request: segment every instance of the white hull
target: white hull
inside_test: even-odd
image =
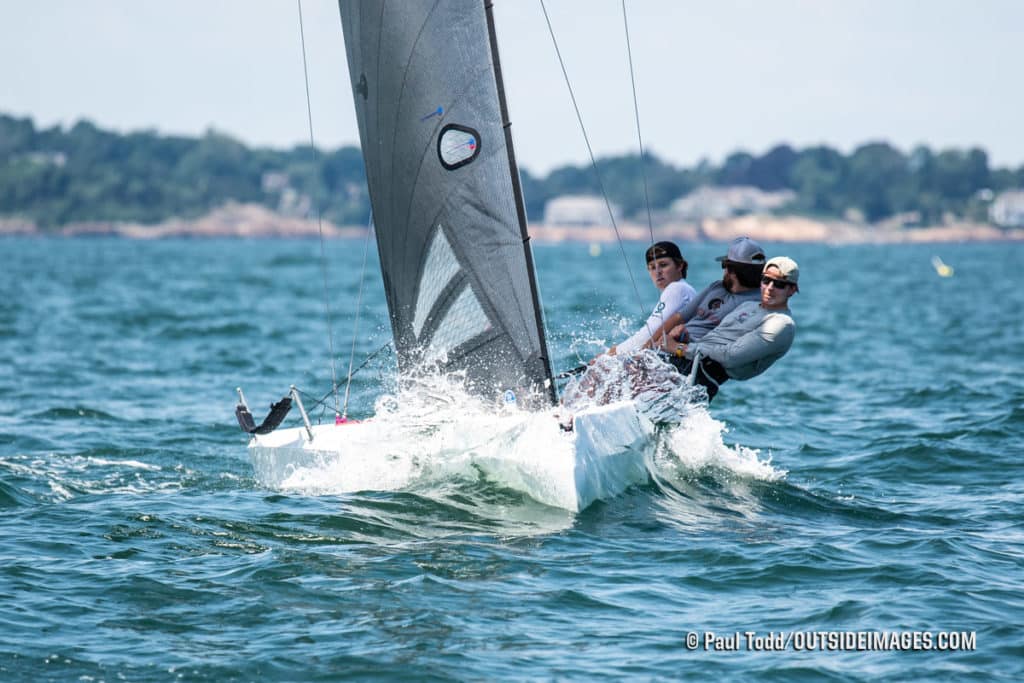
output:
[[[551,412],[536,414],[517,412],[500,416],[476,416],[440,424],[399,426],[387,420],[314,426],[312,442],[304,428],[283,429],[251,439],[249,448],[258,481],[269,488],[340,492],[404,489],[421,478],[472,469],[503,486],[522,491],[539,502],[573,511],[582,510],[598,499],[608,499],[622,493],[628,487],[648,481],[647,458],[654,431],[651,421],[639,414],[631,401],[588,409],[575,416],[573,432],[561,431]],[[317,479],[331,481],[326,487]]]

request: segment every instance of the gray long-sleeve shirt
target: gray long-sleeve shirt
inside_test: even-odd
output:
[[[757,302],[750,301],[742,303],[723,319],[718,326],[703,336],[700,341],[689,345],[686,354],[688,358],[693,358],[695,352],[699,350],[702,357],[709,357],[721,364],[731,379],[749,379],[763,372],[788,351],[794,339],[796,327],[788,309],[772,311],[764,308]]]
[[[720,322],[740,304],[749,301],[757,302],[760,298],[760,289],[756,288],[733,294],[726,288],[722,280],[718,280],[707,286],[683,308],[679,312],[689,334],[689,338],[694,341],[699,341],[709,332],[718,326]]]

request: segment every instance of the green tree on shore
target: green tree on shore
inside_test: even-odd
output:
[[[281,212],[311,216],[319,209],[325,218],[339,224],[365,224],[370,212],[361,150],[353,146],[315,153],[302,145],[286,151],[251,147],[215,130],[197,138],[160,135],[152,130],[118,135],[83,120],[66,130],[59,127],[36,129],[31,119],[0,115],[0,216],[28,219],[47,229],[82,221],[129,221],[154,224],[171,217],[196,217],[230,201],[259,203]],[[627,216],[641,218],[647,209],[645,193],[653,211],[665,211],[671,203],[702,185],[753,186],[765,191],[791,190],[796,198],[783,210],[824,218],[845,216],[853,209],[871,222],[914,211],[925,224],[938,222],[948,215],[984,218],[986,193],[1024,186],[1024,168],[991,168],[987,153],[982,148],[933,150],[921,145],[907,154],[884,142],[869,142],[847,155],[823,144],[798,150],[781,143],[760,156],[741,150],[729,155],[720,166],[704,161],[691,168],[678,168],[652,154],[599,158],[597,167],[565,165],[540,178],[521,168],[528,218],[540,221],[546,201],[564,194],[598,194],[602,187]]]

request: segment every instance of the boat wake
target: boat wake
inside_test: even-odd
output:
[[[595,499],[610,499],[630,486],[655,482],[672,485],[700,473],[723,471],[734,477],[773,481],[786,476],[755,450],[725,445],[725,425],[710,416],[705,403],[695,400],[691,388],[681,385],[641,393],[633,404],[615,392],[633,388],[608,389],[597,399],[582,392],[567,392],[572,404],[533,413],[510,406],[495,407],[464,391],[457,377],[434,376],[421,379],[377,400],[372,418],[364,421],[314,427],[315,439],[307,443],[298,429],[282,430],[258,439],[250,449],[258,482],[265,487],[305,495],[325,495],[372,491],[402,491],[430,497],[448,497],[454,487],[463,492],[495,487],[520,494],[540,503],[577,512]],[[578,411],[576,433],[563,431],[566,412]],[[674,423],[659,419],[671,409]],[[634,376],[622,375],[622,383],[633,382]]]

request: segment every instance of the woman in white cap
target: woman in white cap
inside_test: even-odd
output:
[[[694,380],[707,388],[709,400],[713,398],[721,383],[729,379],[745,380],[761,374],[788,351],[794,339],[796,327],[788,307],[788,301],[798,291],[799,267],[792,258],[781,256],[767,260],[760,281],[760,302],[742,302],[712,330],[706,334],[697,342],[686,344],[669,338],[661,347],[671,355],[670,359],[683,374],[690,374],[695,360],[699,360]]]

